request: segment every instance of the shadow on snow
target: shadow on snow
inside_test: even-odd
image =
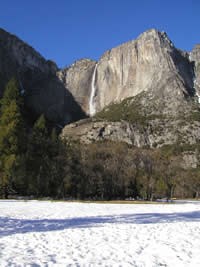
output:
[[[129,214],[115,215],[87,217],[82,217],[62,219],[35,219],[31,220],[27,219],[18,219],[6,217],[0,217],[0,237],[7,236],[15,234],[38,232],[57,231],[66,229],[87,228],[96,227],[100,227],[104,224],[145,224],[164,223],[187,222],[200,222],[200,211],[192,211],[194,212],[174,213],[161,213]]]

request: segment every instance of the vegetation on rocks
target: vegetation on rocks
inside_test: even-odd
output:
[[[45,197],[75,199],[109,200],[116,199],[138,199],[151,200],[164,197],[168,199],[174,197],[198,197],[200,189],[200,168],[199,164],[194,168],[186,168],[183,165],[183,153],[190,153],[195,151],[198,158],[200,154],[199,146],[183,144],[178,143],[174,145],[148,149],[135,147],[124,143],[107,141],[104,140],[87,145],[76,142],[68,138],[60,139],[55,129],[53,129],[43,115],[39,116],[32,127],[28,126],[24,120],[26,114],[24,109],[22,96],[19,93],[19,86],[14,78],[7,84],[4,95],[1,101],[0,128],[0,195],[5,198],[13,196],[32,196],[36,198]],[[129,99],[117,105],[123,110],[115,116],[121,115],[126,116],[131,120],[137,118],[136,113],[131,113],[134,103]],[[105,114],[113,114],[111,109],[110,112]]]
[[[95,117],[98,119],[101,119],[109,121],[117,121],[124,120],[132,122],[136,122],[145,123],[147,119],[144,115],[141,114],[141,109],[140,111],[139,103],[136,101],[132,101],[135,99],[133,98],[128,98],[119,103],[115,103],[111,104],[103,109],[103,110],[97,113]]]
[[[191,62],[186,54],[175,48],[165,33],[152,29],[141,35],[137,40],[126,43],[105,53],[98,62],[83,59],[77,62],[70,67],[60,71],[52,61],[47,61],[32,48],[14,36],[0,29],[0,115],[0,196],[5,198],[13,196],[32,196],[36,198],[45,197],[75,199],[124,199],[129,198],[150,200],[161,197],[198,197],[200,188],[199,182],[200,178],[200,150],[199,146],[200,136],[200,112],[197,93],[199,89],[199,46],[190,53]],[[86,113],[93,114],[89,107],[90,99],[98,112],[95,117],[68,125],[63,129],[61,137],[55,127],[60,128],[64,125],[86,117]],[[12,75],[16,75],[21,88],[15,79],[11,79],[5,89],[5,85]],[[73,141],[69,138],[70,134],[78,141]],[[94,95],[90,93],[93,87]]]
[[[140,94],[134,97],[127,98],[122,101],[118,103],[113,103],[106,107],[101,111],[96,114],[95,117],[98,120],[116,121],[120,121],[122,120],[127,121],[131,123],[137,123],[141,125],[145,125],[147,124],[149,120],[160,119],[164,119],[167,117],[164,115],[158,114],[151,112],[144,105],[142,105],[141,101],[143,97],[143,93]]]

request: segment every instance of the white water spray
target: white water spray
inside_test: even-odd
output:
[[[196,89],[195,91],[195,95],[196,95],[198,99],[198,103],[200,104],[200,95]],[[200,86],[196,80],[195,78],[194,80],[194,84],[195,86],[200,88]]]
[[[92,78],[91,87],[91,91],[89,103],[89,112],[90,116],[92,116],[96,113],[95,102],[94,100],[95,96],[96,89],[95,84],[96,77],[97,67],[97,63],[96,63],[93,74]]]
[[[200,105],[200,96],[196,91],[196,95],[198,98],[198,102]]]
[[[22,82],[18,73],[18,78],[20,89],[20,94],[23,96],[25,92]]]

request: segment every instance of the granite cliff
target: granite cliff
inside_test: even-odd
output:
[[[65,125],[84,118],[88,115],[94,117],[92,120],[85,120],[65,127],[61,136],[69,136],[78,137],[86,143],[106,139],[126,142],[140,147],[144,146],[157,147],[167,144],[186,143],[193,145],[200,141],[199,131],[200,111],[200,45],[196,45],[192,52],[185,52],[176,48],[170,40],[166,33],[152,29],[140,35],[136,40],[130,41],[110,50],[105,52],[97,62],[89,59],[82,59],[63,69],[59,69],[54,62],[45,59],[31,47],[15,36],[1,29],[0,34],[0,96],[2,94],[5,83],[14,75],[18,78],[21,92],[24,96],[26,105],[33,114],[38,115],[42,113],[53,122]]]
[[[91,89],[92,79],[96,62],[89,59],[83,59],[73,63],[72,65],[67,68],[62,69],[57,72],[57,75],[66,88],[71,92],[75,99],[81,106],[86,113],[89,113],[89,101],[91,93]]]
[[[72,124],[65,127],[62,134],[63,137],[68,135],[79,138],[82,142],[89,143],[101,140],[105,140],[122,141],[138,147],[159,147],[165,145],[177,144],[182,145],[187,144],[192,146],[196,144],[200,141],[199,127],[200,117],[200,47],[198,44],[191,53],[182,51],[176,48],[165,33],[152,29],[140,35],[136,40],[123,44],[104,53],[98,62],[88,61],[83,60],[77,63],[81,68],[81,72],[73,73],[77,70],[73,67],[63,70],[70,81],[73,76],[73,86],[69,86],[70,90],[77,100],[82,91],[87,92],[84,105],[79,101],[80,104],[87,114],[94,115],[93,120],[84,120],[79,123]],[[88,81],[81,85],[82,78],[77,73],[85,73]],[[93,105],[93,110],[91,113],[91,102]]]
[[[196,45],[190,54],[190,60],[194,66],[194,75],[193,73],[194,77],[193,77],[195,92],[196,90],[196,95],[198,96],[198,100],[200,104],[200,44],[199,44],[197,45]]]
[[[0,28],[0,96],[2,96],[4,86],[11,77],[15,76],[19,81],[21,93],[24,94],[25,102],[28,109],[29,109],[30,115],[37,116],[44,113],[47,118],[55,123],[58,123],[64,125],[70,122],[84,117],[84,113],[79,106],[70,92],[57,77],[56,73],[58,69],[57,65],[52,60],[46,60],[30,46],[15,36]]]
[[[58,73],[59,77],[66,77],[63,81],[66,87],[68,87],[72,94],[79,102],[85,112],[91,115],[91,111],[90,102],[93,102],[94,113],[98,112],[111,103],[116,103],[126,98],[135,96],[143,92],[147,92],[153,96],[159,97],[162,102],[165,102],[165,111],[176,112],[181,108],[182,102],[186,103],[186,97],[195,96],[195,90],[193,77],[194,73],[194,67],[189,58],[189,54],[176,49],[168,37],[166,33],[157,31],[153,29],[142,34],[135,40],[123,44],[104,53],[98,62],[83,60],[77,62],[70,67]],[[192,52],[191,58],[197,57],[198,52]],[[92,90],[96,90],[93,93],[93,99],[91,99],[92,94]]]

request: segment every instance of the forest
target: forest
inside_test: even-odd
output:
[[[90,144],[82,144],[69,138],[61,139],[58,130],[47,120],[43,114],[39,116],[31,123],[28,118],[28,113],[25,106],[23,96],[20,92],[17,80],[13,78],[7,84],[2,98],[0,102],[0,198],[7,198],[23,197],[40,198],[49,197],[53,199],[109,200],[118,199],[139,199],[152,201],[159,198],[198,198],[200,190],[200,167],[192,168],[186,168],[183,163],[182,154],[186,148],[178,145],[170,145],[159,148],[137,148],[124,143],[107,141],[101,141]],[[200,147],[195,146],[195,150],[199,156],[200,153]],[[189,150],[194,148],[187,147]]]

